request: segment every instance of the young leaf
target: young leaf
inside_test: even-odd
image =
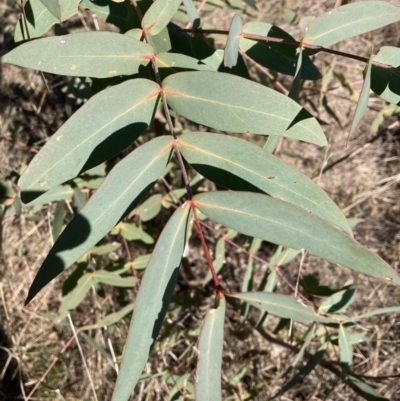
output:
[[[115,273],[103,270],[99,270],[94,272],[85,274],[79,279],[75,288],[64,297],[60,307],[60,313],[57,319],[61,320],[65,318],[69,312],[71,310],[75,309],[82,301],[91,287],[99,283],[109,284],[110,285],[120,287],[131,287],[135,286],[137,279],[134,277],[127,277],[123,278]]]
[[[290,98],[297,102],[298,102],[299,95],[301,87],[302,71],[301,69],[303,56],[303,49],[301,45],[298,49],[298,57],[296,65],[296,69],[294,79],[291,86],[288,96]]]
[[[283,394],[298,383],[302,381],[307,376],[312,372],[323,358],[327,347],[327,343],[324,343],[318,350],[310,359],[305,366],[301,369],[299,371],[292,379],[283,386],[279,393],[274,396],[273,399]]]
[[[315,332],[316,326],[317,325],[313,324],[307,335],[301,348],[299,352],[291,364],[291,365],[286,371],[283,376],[287,376],[293,369],[295,369],[299,362],[303,359],[304,355],[305,352],[311,341],[313,337]]]
[[[31,286],[26,303],[30,301],[39,291],[59,274],[69,267],[82,255],[92,247],[112,229],[132,203],[139,203],[143,197],[151,188],[161,175],[170,158],[171,150],[171,138],[163,136],[152,140],[138,148],[114,167],[104,182],[91,198],[82,210],[75,216],[64,230],[50,251],[42,265]]]
[[[172,47],[171,44],[169,34],[167,27],[165,27],[156,35],[150,35],[149,37],[151,46],[153,47],[155,53],[157,54],[161,52],[166,52],[170,51]]]
[[[317,217],[311,215],[305,211],[285,202],[264,195],[246,192],[213,192],[196,195],[194,198],[197,208],[211,219],[228,227],[248,235],[295,249],[306,249],[312,254],[320,257],[329,261],[365,274],[398,284],[400,284],[400,277],[389,265],[377,256],[363,247],[343,233]]]
[[[348,322],[357,322],[363,319],[383,314],[394,313],[400,313],[400,306],[393,306],[395,307],[390,307],[377,309],[360,315],[355,317],[348,320]]]
[[[151,220],[158,215],[158,214],[161,210],[161,203],[162,195],[160,194],[155,194],[150,197],[146,200],[135,210],[135,214],[139,216],[141,221],[144,222]]]
[[[377,29],[395,22],[400,21],[400,8],[386,2],[380,1],[361,1],[334,8],[328,12],[320,16],[311,23],[306,30],[304,37],[304,42],[315,45],[324,47],[328,47],[343,40]]]
[[[197,369],[196,396],[196,401],[220,401],[222,396],[221,391],[221,370],[224,334],[225,304],[225,299],[223,296],[216,302],[220,302],[216,309],[212,309],[208,312],[202,327],[200,335],[198,348],[199,352],[199,359]]]
[[[178,145],[183,156],[193,168],[205,177],[219,185],[232,190],[244,190],[264,192],[276,198],[284,200],[304,209],[350,233],[351,229],[344,215],[326,193],[308,178],[272,154],[245,140],[230,136],[203,132],[183,134],[179,139]]]
[[[77,76],[87,76],[97,78],[107,78],[122,75],[129,75],[137,73],[140,65],[147,65],[154,53],[153,48],[149,45],[126,35],[110,32],[83,32],[68,35],[44,38],[24,43],[2,57],[2,61],[20,66],[60,75]]]
[[[77,13],[80,0],[30,0],[25,3],[24,10],[26,18],[26,21],[22,12],[15,30],[14,38],[15,42],[24,41],[42,36],[45,33],[55,24],[68,19]],[[58,3],[60,14],[59,16],[55,16],[45,4]],[[51,9],[55,10],[58,6],[54,5]]]
[[[234,67],[237,63],[239,52],[239,46],[240,36],[242,29],[242,21],[239,15],[235,15],[232,20],[229,31],[229,33],[225,48],[224,57],[224,65],[229,68]]]
[[[389,103],[397,104],[396,105],[400,104],[400,69],[398,68],[400,65],[400,48],[385,46],[380,49],[377,55],[373,57],[373,61],[389,65],[394,67],[390,69],[372,65],[371,74],[371,89]]]
[[[215,256],[213,261],[213,265],[216,273],[218,274],[219,272],[222,268],[225,262],[225,242],[224,238],[220,238],[217,242],[215,250]],[[208,270],[205,278],[203,282],[204,287],[212,278],[211,272]]]
[[[253,280],[254,270],[253,266],[254,262],[254,255],[257,253],[263,241],[257,238],[253,238],[251,246],[249,250],[250,254],[248,260],[247,268],[243,280],[241,288],[242,293],[252,291],[253,289]],[[250,305],[245,302],[241,304],[241,313],[244,318],[246,318],[248,314]]]
[[[24,207],[31,207],[33,206],[39,209],[45,204],[58,201],[67,200],[71,199],[74,194],[74,190],[68,185],[63,185],[52,188],[49,192],[42,194],[32,201],[28,203],[25,203]]]
[[[114,401],[126,401],[135,387],[146,363],[167,311],[173,293],[186,240],[191,208],[187,203],[184,207],[179,207],[162,231],[145,272],[136,301],[134,312],[123,356],[120,372],[112,399]]]
[[[52,229],[52,233],[53,241],[56,241],[59,236],[61,233],[63,225],[65,214],[65,201],[59,201],[57,204],[56,209],[54,215],[53,225]]]
[[[278,135],[297,139],[323,146],[327,144],[323,131],[316,120],[304,109],[292,100],[281,94],[252,81],[229,74],[205,71],[197,71],[195,72],[183,72],[169,76],[163,81],[163,85],[169,105],[177,112],[183,116],[197,123],[205,125],[215,129],[233,132],[244,133],[248,132],[263,135]]]
[[[128,146],[138,137],[151,122],[154,112],[159,92],[159,86],[152,81],[141,79],[135,79],[107,89],[94,96],[71,117],[51,138],[32,161],[27,169],[21,177],[18,183],[22,191],[28,191],[35,197],[61,183],[75,177],[81,172],[89,169],[101,163],[115,155]]]
[[[354,376],[345,374],[343,377],[343,382],[352,388],[365,399],[368,401],[390,401],[389,399],[379,395],[375,390],[375,389],[367,384],[359,378]]]
[[[79,331],[96,329],[104,327],[109,326],[118,322],[128,314],[134,309],[134,303],[131,303],[124,307],[120,310],[117,312],[111,313],[106,316],[105,317],[94,324],[84,326],[79,329],[81,330]]]
[[[150,35],[157,35],[163,29],[167,26],[178,9],[181,3],[181,0],[156,0],[147,11],[144,16],[142,22],[142,28],[147,31]]]
[[[334,320],[317,315],[312,308],[304,305],[294,298],[281,294],[262,292],[246,292],[244,293],[240,293],[226,294],[226,296],[236,298],[248,303],[252,306],[261,310],[286,319],[292,319],[300,323],[320,322],[324,323],[335,322]]]
[[[256,62],[265,67],[284,74],[294,76],[296,71],[296,65],[298,58],[296,51],[296,46],[283,43],[264,41],[258,41],[242,37],[240,39],[240,49]],[[253,35],[274,37],[286,40],[295,41],[293,37],[286,32],[279,28],[270,24],[262,22],[249,22],[244,25],[243,29],[243,33],[253,34]],[[321,75],[309,57],[304,54],[302,56],[302,78],[309,80],[317,80],[321,78]]]
[[[340,358],[341,364],[343,364],[345,369],[347,369],[351,366],[353,357],[353,348],[349,334],[343,324],[342,324],[340,325],[339,326],[339,336]]]
[[[325,300],[322,303],[318,309],[319,313],[338,313],[345,310],[355,300],[356,290],[351,288],[347,288],[343,290],[336,292]]]
[[[112,230],[111,234],[119,234],[129,241],[141,241],[147,245],[152,245],[154,242],[153,238],[145,232],[143,231],[142,227],[138,227],[137,225],[132,223],[121,222]]]
[[[371,84],[371,77],[372,55],[372,50],[367,67],[365,76],[364,81],[360,95],[356,108],[349,135],[347,142],[349,141],[350,137],[362,119],[367,109],[368,103]]]
[[[197,11],[194,5],[192,0],[183,0],[183,1],[187,14],[192,25],[192,29],[197,29],[200,25],[200,19]]]
[[[209,65],[203,63],[196,59],[182,54],[172,53],[158,53],[156,56],[156,63],[160,71],[160,74],[164,77],[168,76],[168,75],[186,70],[213,70]]]

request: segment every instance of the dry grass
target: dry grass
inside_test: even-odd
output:
[[[26,309],[23,305],[30,283],[51,246],[51,209],[43,209],[37,221],[31,221],[25,212],[18,218],[7,217],[3,222],[3,237],[0,274],[1,326],[5,333],[0,333],[0,360],[7,369],[0,368],[0,399],[24,399],[43,376],[44,381],[34,395],[35,400],[94,400],[88,375],[68,325],[55,324],[47,315],[57,313],[61,300],[62,277],[48,286]],[[355,229],[355,238],[399,269],[400,243],[399,185],[400,163],[400,131],[397,117],[388,118],[376,136],[370,134],[370,124],[385,103],[372,95],[367,115],[346,148],[345,144],[355,104],[336,79],[329,84],[327,95],[329,104],[340,120],[340,126],[319,104],[319,83],[305,85],[303,102],[312,101],[318,110],[318,117],[328,124],[323,126],[330,144],[326,154],[313,146],[284,141],[280,156],[317,181],[349,216],[364,219]],[[150,377],[138,386],[134,400],[167,400],[177,378],[187,372],[190,381],[194,383],[197,352],[195,348],[198,331],[207,309],[212,303],[212,287],[203,288],[197,284],[205,275],[204,263],[197,238],[192,238],[190,254],[177,284],[175,309],[170,311],[158,344],[144,371]],[[1,97],[0,168],[0,178],[19,171],[22,166],[28,164],[41,140],[47,138],[65,121],[64,96],[56,87],[44,97],[44,85],[38,73],[2,65]],[[223,368],[224,397],[242,401],[252,392],[255,400],[265,400],[277,392],[285,381],[283,374],[296,354],[288,348],[279,344],[279,339],[288,339],[287,326],[278,334],[273,332],[279,320],[269,316],[260,332],[255,331],[252,325],[242,319],[236,308],[230,307],[228,311]],[[365,335],[371,340],[356,347],[353,369],[358,374],[376,377],[368,380],[384,396],[391,400],[400,399],[400,381],[392,375],[400,375],[399,323],[394,314],[368,319],[354,331]],[[301,273],[317,275],[321,283],[338,289],[351,279],[357,291],[357,298],[348,313],[356,314],[384,306],[395,305],[400,293],[397,288],[331,265],[313,257],[306,257]],[[280,400],[358,400],[353,391],[343,384],[327,368],[320,367]],[[85,361],[99,400],[110,400],[116,374],[114,363],[80,336]],[[104,298],[99,298],[94,291],[72,315],[76,327],[102,319],[106,307],[111,312],[119,309],[118,294],[106,287]],[[339,45],[338,49],[363,55],[372,43],[377,49],[382,44],[400,45],[400,26],[392,26],[378,34],[369,34]],[[89,338],[110,355],[109,338],[117,356],[121,355],[129,323],[129,317],[108,330],[94,329],[87,333]],[[229,255],[221,274],[222,281],[229,291],[238,290],[247,265],[246,255],[228,244]],[[343,72],[356,93],[360,91],[362,82],[362,65],[343,59],[336,59],[335,72]],[[282,2],[275,1],[261,7],[259,19],[282,25]],[[6,51],[11,43],[7,29],[16,21],[15,13],[4,2],[1,25],[8,28],[0,34],[1,51]],[[330,5],[303,1],[298,14],[304,16],[320,13]],[[299,263],[298,259],[281,269],[282,276],[291,284],[295,284]],[[315,59],[322,72],[326,73],[334,58],[319,54]],[[255,263],[255,277],[261,277],[266,269],[263,263]],[[258,255],[268,260],[273,249],[265,245]],[[207,231],[207,239],[213,248],[216,241],[214,232]],[[292,289],[283,282],[278,287],[279,292],[290,293]],[[328,349],[329,358],[337,360],[338,348]],[[305,328],[295,324],[293,338],[297,338]],[[124,293],[125,300],[133,299],[135,290]],[[299,1],[284,1],[286,7],[295,7]],[[58,361],[47,375],[43,375],[56,357]],[[221,12],[210,17],[211,22],[221,18]],[[246,238],[238,237],[236,241],[242,246]],[[234,377],[240,372],[242,376],[235,382]],[[313,353],[318,344],[311,344]],[[295,34],[296,28],[286,27]],[[249,320],[258,318],[252,313]]]

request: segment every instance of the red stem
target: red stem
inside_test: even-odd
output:
[[[190,201],[190,205],[192,209],[195,222],[196,226],[200,239],[203,249],[207,262],[210,272],[212,276],[217,295],[223,295],[223,289],[218,278],[207,246],[202,229],[201,224],[198,218],[197,213],[195,202]]]

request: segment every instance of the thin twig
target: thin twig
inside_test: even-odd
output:
[[[82,361],[85,370],[91,387],[94,398],[95,401],[98,401],[97,395],[95,389],[89,369],[87,365],[86,360],[84,356],[83,351],[81,347],[80,342],[77,335],[70,313],[69,312],[67,316],[69,321],[71,329],[73,333],[73,338],[74,338],[78,348]]]
[[[363,62],[367,64],[369,62],[369,58],[353,54],[319,46],[310,44],[305,42],[301,42],[294,40],[284,39],[275,37],[258,35],[242,32],[240,35],[241,37],[253,40],[270,42],[286,44],[298,47],[302,44],[302,47],[307,49],[314,50],[317,52],[323,52],[332,54]],[[205,29],[199,28],[193,31],[196,32],[206,34],[217,34],[228,35],[230,31],[226,30],[210,29]],[[376,61],[372,61],[372,65],[391,71],[397,74],[400,74],[400,69],[387,64],[381,63]],[[192,29],[181,28],[177,28],[168,28],[172,31],[187,32],[192,32]]]

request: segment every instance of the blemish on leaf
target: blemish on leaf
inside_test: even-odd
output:
[[[61,39],[60,42],[60,44],[64,44],[67,42],[63,39]]]
[[[115,75],[116,74],[116,70],[112,70],[110,71],[109,72],[110,75]]]
[[[77,67],[74,63],[73,65],[71,65],[70,69],[74,71],[75,71]]]
[[[64,136],[62,135],[60,135],[56,138],[57,142]]]
[[[42,187],[47,184],[45,183],[47,182],[42,182],[39,184],[41,188]]]
[[[210,309],[209,314],[212,315],[216,312],[216,309]]]
[[[276,178],[273,176],[271,176],[266,178],[269,180],[272,180]]]

